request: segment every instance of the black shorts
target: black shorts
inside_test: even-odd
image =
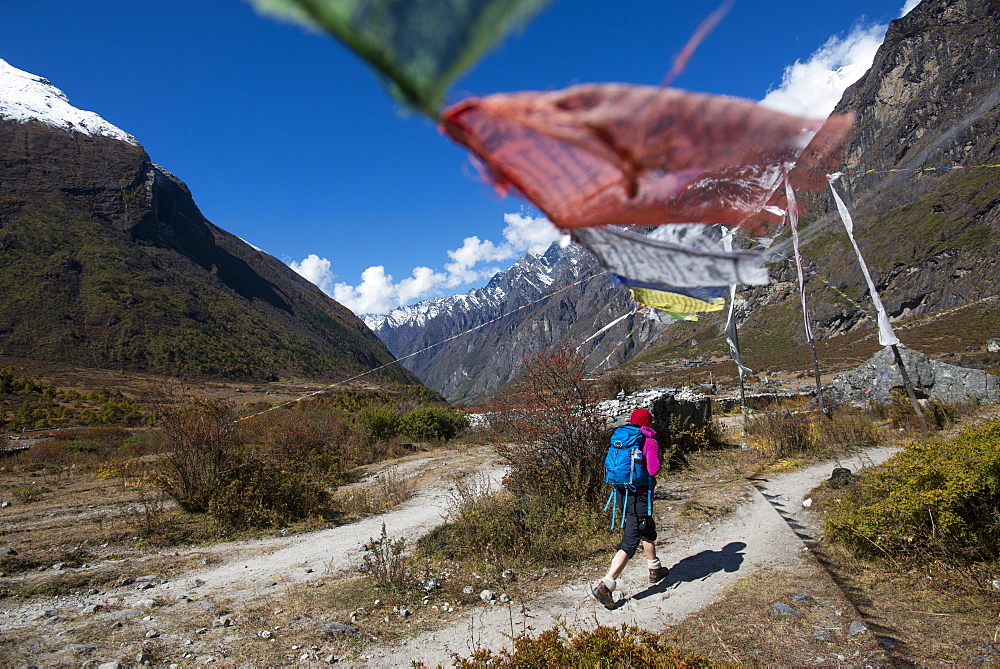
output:
[[[624,520],[623,537],[617,549],[625,552],[630,559],[638,548],[640,541],[654,542],[657,536],[654,519],[648,513],[648,492],[638,493],[629,490],[626,503],[624,489],[618,489],[616,502],[619,513],[624,513]]]

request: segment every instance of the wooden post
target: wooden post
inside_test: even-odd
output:
[[[917,399],[897,345],[893,344],[891,348],[893,352],[895,360],[899,368],[908,397],[920,422],[923,432],[929,431],[928,424]]]

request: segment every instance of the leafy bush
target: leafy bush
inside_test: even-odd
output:
[[[817,420],[815,440],[817,446],[826,451],[874,446],[880,443],[882,436],[880,430],[869,417],[856,411],[837,410],[832,413],[832,419]]]
[[[570,668],[609,667],[637,667],[650,669],[715,666],[708,659],[690,652],[666,645],[661,636],[649,631],[624,624],[619,628],[600,626],[591,631],[566,632],[554,627],[534,637],[523,635],[515,638],[513,651],[502,650],[496,653],[488,649],[477,650],[471,657],[459,660],[457,666],[466,669],[477,669],[491,667],[563,667]]]
[[[299,471],[281,466],[288,463],[274,462],[267,459],[248,457],[241,462],[228,480],[215,491],[209,503],[208,514],[228,528],[245,529],[280,526],[289,522],[311,516],[324,508],[328,498],[326,490],[319,482]]]
[[[376,406],[365,407],[359,411],[356,418],[357,422],[364,430],[370,442],[391,439],[399,434],[400,426],[400,416],[398,411],[393,405],[385,404]]]
[[[826,522],[829,539],[845,543],[861,553],[907,559],[943,556],[966,563],[1000,559],[1000,421],[992,421],[963,431],[952,440],[910,444],[880,468],[862,474],[857,484],[832,505]]]
[[[400,423],[400,432],[413,439],[420,440],[450,440],[456,436],[468,426],[469,420],[464,414],[444,408],[436,407],[425,407],[412,410],[403,416]]]
[[[183,510],[196,513],[207,513],[227,527],[242,529],[280,525],[319,513],[325,509],[328,497],[322,477],[332,465],[324,449],[325,443],[309,439],[310,425],[296,431],[283,416],[268,417],[274,422],[263,421],[252,427],[237,421],[238,415],[232,404],[223,401],[206,400],[165,413],[164,427],[158,439],[161,458],[157,482]]]

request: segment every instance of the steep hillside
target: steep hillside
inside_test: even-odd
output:
[[[0,233],[0,354],[47,361],[178,375],[198,374],[243,379],[258,379],[289,375],[335,380],[390,363],[393,356],[359,319],[280,262],[205,220],[184,183],[153,162],[132,137],[91,113],[73,109],[60,91],[44,80],[0,63]],[[417,384],[416,378],[395,364],[378,373],[381,379]]]
[[[858,123],[848,142],[842,177],[837,184],[854,216],[857,238],[889,314],[894,320],[935,311],[1000,293],[1000,185],[996,168],[935,169],[998,163],[1000,152],[1000,4],[994,0],[923,0],[910,14],[893,22],[869,72],[846,92],[836,111],[854,111]],[[870,304],[859,267],[828,192],[809,199],[810,219],[805,226],[803,251],[806,261],[835,285],[866,306]],[[811,309],[821,337],[873,326],[858,309],[814,279],[809,286]],[[775,313],[798,309],[795,296],[779,287],[794,279],[787,267],[773,272],[772,286],[750,292],[753,309],[771,314],[766,319],[750,314],[750,327],[775,322]]]
[[[847,143],[842,176],[836,183],[854,217],[856,237],[890,317],[896,322],[1000,294],[1000,185],[996,168],[974,166],[1000,163],[1000,4],[994,0],[923,0],[911,13],[891,23],[870,71],[846,92],[835,111],[856,113],[857,121]],[[818,339],[875,328],[863,312],[872,310],[867,288],[829,191],[802,194],[809,211],[801,226],[803,260],[814,271],[807,275],[807,292],[814,331]],[[784,259],[792,255],[788,231],[775,242],[770,285],[742,291],[741,344],[745,355],[766,354],[805,342],[794,267]],[[709,323],[679,325],[665,333],[658,356],[687,356],[692,335],[703,341]],[[726,346],[719,338],[710,349],[722,353]],[[990,336],[1000,335],[1000,323]]]
[[[365,316],[367,322],[398,357],[422,351],[401,361],[431,387],[452,400],[471,401],[485,397],[509,381],[519,370],[522,358],[546,345],[565,340],[577,345],[632,308],[632,300],[624,289],[611,285],[611,279],[583,247],[573,246],[563,249],[556,242],[542,255],[527,254],[507,270],[496,275],[486,287],[461,295],[429,300],[395,310],[386,316]],[[581,351],[595,370],[621,363],[651,341],[665,327],[660,321],[634,314],[582,346]]]

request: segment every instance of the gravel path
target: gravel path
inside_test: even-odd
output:
[[[754,480],[754,489],[736,511],[715,523],[658,547],[658,555],[671,570],[667,580],[649,588],[644,560],[639,556],[631,561],[620,579],[618,592],[625,594],[615,611],[606,610],[589,596],[590,579],[583,579],[542,596],[529,603],[526,613],[518,606],[500,605],[483,609],[445,629],[424,633],[396,647],[381,647],[368,653],[368,667],[409,667],[414,659],[431,666],[452,664],[452,654],[469,655],[473,646],[497,650],[510,646],[509,635],[526,623],[539,632],[560,623],[591,629],[599,624],[615,626],[625,623],[649,629],[662,629],[719,599],[723,590],[735,581],[766,567],[790,570],[810,566],[812,559],[800,536],[809,530],[793,530],[788,521],[806,528],[802,503],[806,494],[829,476],[837,463],[854,471],[886,461],[896,449],[871,449],[861,457],[845,459],[839,463],[827,462],[806,469]]]

